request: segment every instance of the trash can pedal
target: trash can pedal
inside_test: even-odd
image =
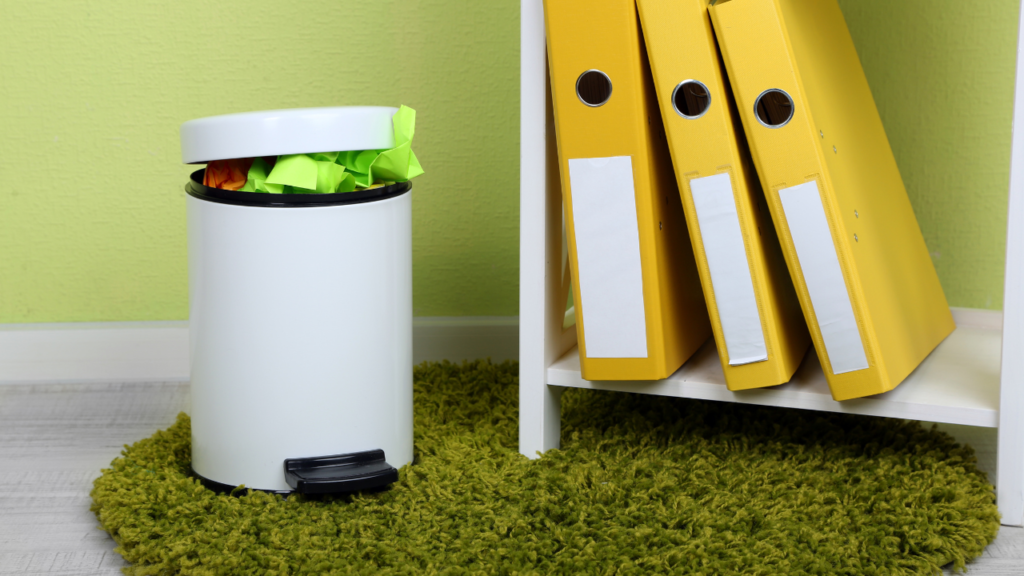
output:
[[[328,494],[359,491],[385,487],[398,480],[398,471],[386,462],[383,449],[320,457],[285,459],[284,466],[286,481],[296,492],[306,494]]]

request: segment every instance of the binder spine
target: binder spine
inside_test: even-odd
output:
[[[726,383],[734,391],[786,383],[800,364],[810,340],[757,179],[719,54],[705,0],[636,0],[642,27],[680,194]]]
[[[547,0],[545,5],[549,66],[569,252],[577,314],[577,326],[582,376],[589,380],[650,380],[668,377],[707,340],[710,329],[674,181],[647,67],[634,0]]]
[[[889,388],[874,342],[848,245],[843,222],[837,215],[828,167],[821,157],[818,135],[794,59],[787,31],[775,0],[734,0],[711,8],[710,12],[744,128],[795,287],[816,348],[835,395],[837,379],[846,374],[873,381],[865,387],[881,393]],[[794,232],[831,245],[831,254],[810,254],[794,241]],[[808,230],[794,230],[793,223],[798,214],[818,214],[825,222],[800,222],[815,233],[807,235]],[[817,213],[809,200],[809,185],[817,194]],[[827,274],[819,265],[821,261],[834,262]],[[834,293],[838,287],[844,294]]]

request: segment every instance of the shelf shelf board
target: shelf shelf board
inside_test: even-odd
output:
[[[953,309],[958,328],[938,346],[912,374],[894,390],[877,396],[839,402],[833,400],[816,354],[811,349],[790,383],[768,388],[735,392],[727,389],[714,341],[710,340],[685,364],[669,378],[657,381],[586,381],[581,378],[578,348],[573,347],[547,369],[547,383],[551,385],[699,399],[939,422],[985,427],[997,427],[998,420],[1001,344],[1001,313],[988,311]]]

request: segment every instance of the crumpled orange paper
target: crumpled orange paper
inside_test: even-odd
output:
[[[248,177],[248,173],[253,160],[252,158],[218,160],[209,162],[206,167],[203,185],[210,187],[231,190],[237,190],[245,184]]]

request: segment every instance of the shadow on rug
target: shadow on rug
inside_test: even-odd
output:
[[[960,569],[996,537],[999,519],[991,485],[976,467],[973,451],[940,432],[904,421],[584,390],[568,390],[563,397],[563,447],[531,462],[517,452],[518,365],[482,361],[460,365],[429,363],[415,369],[415,463],[402,469],[399,482],[386,492],[317,500],[255,493],[241,497],[217,495],[190,477],[190,423],[183,413],[173,426],[131,446],[94,482],[92,509],[135,575],[296,574],[787,574],[933,574],[949,563]]]

